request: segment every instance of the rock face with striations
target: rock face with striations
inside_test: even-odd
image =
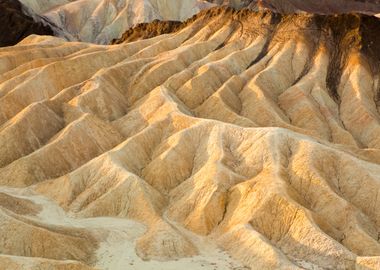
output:
[[[380,269],[380,199],[380,116],[379,112],[380,24],[378,18],[361,15],[281,15],[269,12],[235,11],[228,8],[215,8],[201,13],[182,24],[163,25],[158,22],[152,25],[142,25],[125,34],[118,45],[106,46],[67,42],[55,37],[30,36],[14,47],[0,49],[0,254],[0,266],[12,264],[19,270],[26,263],[65,269],[62,265],[76,269],[127,269],[131,264],[138,269],[156,269],[153,260],[159,260],[162,268],[213,269],[216,264],[221,270],[245,266],[254,269]],[[145,39],[145,30],[163,26],[166,34]],[[223,249],[232,259],[214,250]]]
[[[53,30],[48,26],[43,25],[42,22],[38,22],[34,20],[31,16],[27,15],[25,11],[25,7],[19,2],[15,0],[0,0],[0,47],[13,45],[17,43],[27,36],[32,34],[49,35],[53,35]]]

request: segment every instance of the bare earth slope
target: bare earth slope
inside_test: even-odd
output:
[[[102,44],[109,44],[113,39],[118,38],[128,29],[139,23],[150,22],[156,19],[182,21],[190,17],[203,9],[212,7],[214,4],[201,0],[70,0],[72,1],[64,0],[44,1],[38,0],[19,0],[38,14],[39,14],[61,29],[66,30],[60,35],[72,40],[90,42]]]
[[[245,266],[254,269],[380,269],[380,204],[379,195],[380,187],[379,40],[377,35],[380,24],[376,18],[356,15],[326,16],[300,15],[283,16],[269,12],[258,13],[220,8],[201,13],[184,24],[174,26],[171,33],[143,40],[145,27],[136,28],[134,36],[124,36],[125,40],[136,41],[107,46],[65,42],[59,38],[32,36],[13,47],[0,49],[0,252],[0,267],[12,264],[16,270],[31,265],[37,269],[129,269],[232,269]]]

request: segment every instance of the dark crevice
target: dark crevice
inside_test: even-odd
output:
[[[232,37],[236,32],[239,27],[241,32],[243,31],[243,26],[241,22],[237,20],[235,20],[231,22],[231,29],[232,29],[228,36],[225,38],[223,42],[216,47],[214,51],[216,51],[221,49],[225,47],[228,43]]]
[[[317,52],[321,45],[321,40],[322,32],[320,31],[312,31],[313,36],[308,37],[310,38],[308,39],[313,41],[311,42],[310,43],[311,49],[309,53],[309,61],[307,61],[302,71],[292,84],[292,86],[297,84],[302,78],[308,74],[312,67],[314,63],[314,61],[317,55]],[[309,26],[312,30],[314,27],[311,21],[309,22]]]
[[[360,40],[357,30],[360,25],[360,16],[356,15],[349,15],[329,16],[315,15],[315,20],[317,27],[325,33],[324,37],[326,45],[330,54],[330,61],[328,66],[326,82],[327,88],[330,94],[334,99],[335,101],[339,102],[338,88],[341,80],[342,74],[347,62],[348,56],[354,48],[358,48]]]
[[[277,28],[279,23],[280,23],[282,17],[281,14],[273,13],[269,14],[271,15],[270,23],[267,36],[266,41],[261,51],[257,57],[248,65],[247,69],[251,67],[257,63],[267,55],[271,42],[276,32],[276,28]]]

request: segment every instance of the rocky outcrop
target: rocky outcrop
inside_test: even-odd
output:
[[[304,12],[326,14],[330,14],[335,13],[339,14],[346,13],[358,12],[366,14],[375,14],[380,13],[380,1],[376,0],[324,0],[320,1],[310,0],[279,0],[262,0],[262,6],[270,8],[276,10],[283,13],[290,13],[302,11]]]
[[[253,9],[269,9],[280,13],[287,14],[302,12],[325,14],[332,14],[353,13],[376,14],[380,13],[380,0],[209,0],[207,1],[221,5],[228,5],[237,8],[247,7]]]
[[[30,34],[51,35],[53,34],[53,30],[48,26],[45,25],[41,22],[35,21],[31,16],[27,15],[23,6],[19,1],[15,0],[0,0],[0,47],[13,45],[17,43]]]
[[[380,128],[378,70],[380,66],[378,54],[380,42],[377,37],[378,19],[363,15],[324,16],[320,15],[280,15],[269,12],[234,11],[225,7],[203,12],[182,24],[166,24],[165,34],[147,38],[146,30],[164,26],[157,22],[134,29],[119,45],[103,46],[81,43],[68,43],[58,38],[31,36],[14,47],[0,49],[0,234],[0,252],[16,259],[20,256],[45,258],[44,263],[71,261],[105,269],[126,269],[129,264],[149,265],[148,260],[163,260],[161,266],[176,258],[176,268],[185,267],[186,257],[217,259],[209,245],[216,245],[234,258],[234,263],[257,269],[377,269],[380,262],[380,223],[378,194],[380,189]],[[21,203],[24,210],[10,205],[7,201]]]

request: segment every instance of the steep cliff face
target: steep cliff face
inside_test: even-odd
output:
[[[245,266],[257,269],[380,269],[380,200],[380,145],[379,58],[380,40],[377,35],[380,25],[378,18],[362,15],[327,16],[302,14],[282,15],[271,12],[234,11],[230,8],[215,8],[202,12],[183,23],[156,22],[139,26],[125,34],[117,45],[103,46],[77,42],[69,43],[57,38],[32,36],[13,47],[0,49],[0,251],[0,265],[9,261],[19,266],[24,261],[59,267],[68,262],[79,269],[94,266],[103,269],[125,269],[132,264],[138,269],[155,269],[156,265],[148,260],[163,260],[159,264],[161,268],[214,269],[232,269]],[[232,259],[217,249],[223,249]]]
[[[8,46],[16,44],[24,38],[31,34],[52,35],[53,33],[52,29],[48,26],[43,25],[41,22],[37,22],[30,16],[26,14],[23,5],[19,1],[15,0],[0,0],[0,46]]]

